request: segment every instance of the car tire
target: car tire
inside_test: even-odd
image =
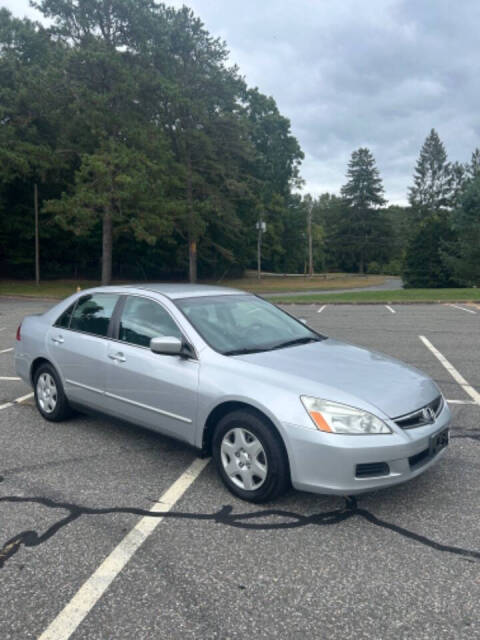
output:
[[[69,417],[72,412],[66,396],[59,376],[52,364],[44,363],[35,371],[34,378],[34,391],[36,406],[41,415],[47,420],[54,422],[59,422]]]
[[[226,487],[236,496],[244,500],[256,503],[272,501],[286,491],[290,485],[289,467],[286,453],[280,437],[266,419],[252,411],[238,410],[225,415],[216,426],[212,443],[212,454],[219,474]]]

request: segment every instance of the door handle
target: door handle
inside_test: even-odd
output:
[[[64,338],[60,335],[59,335],[55,337],[52,336],[51,340],[56,344],[63,344],[64,342]]]
[[[126,360],[126,359],[121,352],[119,352],[115,354],[108,354],[108,357],[113,360],[119,362],[125,362]]]

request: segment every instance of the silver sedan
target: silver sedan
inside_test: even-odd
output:
[[[41,315],[25,317],[17,332],[15,359],[17,373],[34,388],[37,409],[46,420],[61,421],[74,409],[99,411],[174,437],[197,447],[204,455],[212,455],[223,483],[238,497],[255,502],[271,501],[290,487],[319,493],[354,494],[397,484],[419,475],[440,459],[447,445],[451,413],[436,383],[420,371],[384,355],[325,337],[262,298],[237,290],[197,285],[162,284],[95,288],[75,294]]]

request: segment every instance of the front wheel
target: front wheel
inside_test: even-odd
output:
[[[289,470],[286,455],[280,438],[266,420],[254,413],[244,410],[239,410],[226,415],[221,419],[216,428],[213,439],[213,455],[220,477],[231,492],[242,499],[257,503],[266,502],[274,499],[286,491],[289,485]]]

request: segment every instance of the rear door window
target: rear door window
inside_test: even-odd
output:
[[[119,297],[118,294],[99,293],[82,296],[78,301],[71,318],[70,325],[70,329],[104,337],[108,336],[108,329],[110,320]]]

